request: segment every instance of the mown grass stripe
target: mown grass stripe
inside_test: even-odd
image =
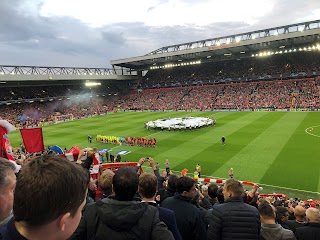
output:
[[[221,175],[230,168],[233,167],[235,171],[235,177],[240,176],[245,180],[250,181],[259,182],[282,150],[300,122],[304,119],[305,115],[300,114],[296,115],[294,120],[292,115],[287,113],[279,113],[275,114],[268,114],[264,120],[265,125],[258,129],[257,129],[255,125],[251,126],[258,135],[254,136],[250,136],[251,138],[243,149],[230,159],[213,174]],[[237,136],[243,135],[238,132]],[[248,133],[244,135],[248,137]]]
[[[281,181],[282,185],[288,187],[314,191],[319,191],[318,184],[319,186],[319,166],[319,154],[318,146],[320,142],[318,138],[306,134],[304,130],[318,119],[318,114],[310,113],[297,113],[293,114],[290,114],[290,118],[283,128],[282,134],[285,134],[289,127],[292,125],[293,133],[273,163],[269,168],[261,181],[273,185],[279,185],[279,181]],[[302,121],[298,121],[299,118]]]

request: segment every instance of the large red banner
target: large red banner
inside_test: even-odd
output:
[[[20,132],[27,152],[31,153],[34,152],[40,152],[44,150],[43,136],[42,132],[42,128],[32,128],[30,129],[20,129]]]

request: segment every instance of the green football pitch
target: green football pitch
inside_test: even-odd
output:
[[[320,199],[320,113],[314,112],[127,112],[125,113],[116,113],[79,120],[43,127],[45,146],[56,145],[69,148],[76,145],[82,148],[89,146],[101,148],[112,148],[112,154],[121,150],[129,150],[129,154],[122,156],[122,161],[137,161],[142,157],[153,157],[163,170],[165,160],[169,159],[171,168],[178,174],[182,169],[187,168],[191,177],[195,169],[196,164],[200,163],[203,177],[227,178],[229,167],[234,168],[235,178],[244,181],[258,182],[263,188],[260,193],[283,193],[291,197]],[[188,116],[201,117],[212,117],[216,119],[217,125],[195,130],[175,131],[148,130],[144,128],[144,122],[163,118],[184,117]],[[123,137],[129,136],[138,137],[151,137],[157,139],[158,148],[147,148],[135,146],[119,146],[95,142],[95,136],[99,134]],[[19,146],[21,139],[19,132],[15,131],[9,135],[13,147]],[[90,145],[87,140],[87,135],[92,135],[94,141]],[[222,147],[221,140],[222,135],[226,137],[226,145]]]

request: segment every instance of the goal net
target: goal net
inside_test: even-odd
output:
[[[73,114],[67,114],[65,115],[58,115],[54,116],[54,122],[56,123],[63,122],[72,121],[74,119]]]

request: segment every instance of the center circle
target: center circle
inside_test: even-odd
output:
[[[174,118],[158,119],[154,121],[150,121],[146,123],[145,124],[145,128],[150,129],[172,130],[182,130],[189,129],[189,130],[208,126],[213,125],[217,122],[214,118],[198,117],[185,117],[183,118]]]

